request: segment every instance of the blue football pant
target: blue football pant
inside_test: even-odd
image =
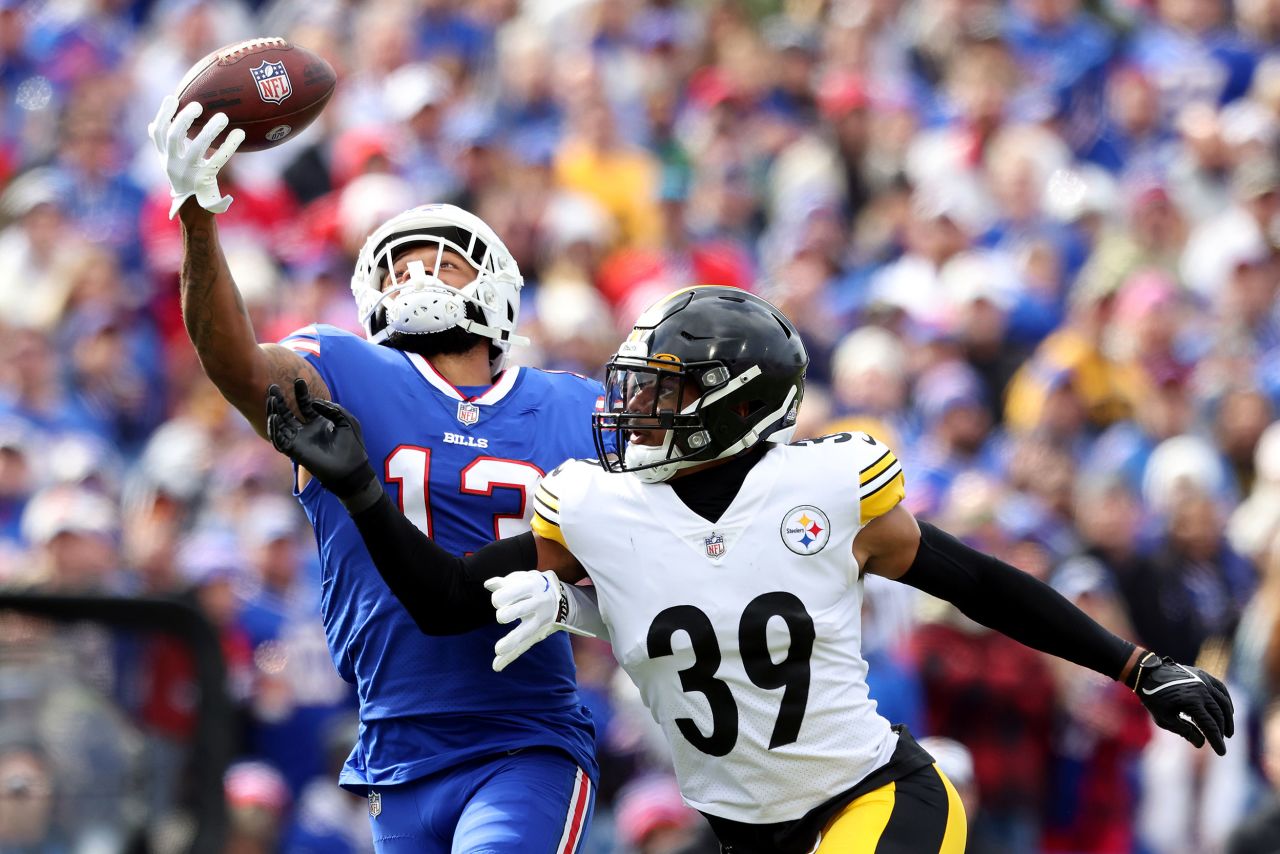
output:
[[[371,789],[371,823],[376,854],[555,854],[573,854],[581,847],[594,807],[595,787],[584,771],[566,754],[551,749],[526,749],[514,753],[481,758],[406,784]]]

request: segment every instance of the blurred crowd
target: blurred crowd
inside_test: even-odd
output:
[[[281,34],[326,56],[341,83],[316,124],[274,151],[235,156],[219,181],[236,203],[218,220],[232,270],[262,341],[315,321],[359,331],[348,282],[356,249],[379,221],[419,202],[452,201],[483,216],[507,242],[525,274],[521,362],[595,375],[644,304],[689,282],[737,285],[776,301],[801,329],[812,356],[800,432],[868,429],[894,448],[905,466],[909,509],[1049,583],[1115,632],[1227,677],[1236,702],[1237,734],[1221,759],[1154,728],[1127,690],[989,632],[913,589],[869,579],[865,639],[873,698],[928,742],[968,802],[973,852],[1263,852],[1280,834],[1280,190],[1280,1],[1266,0],[763,0],[0,0],[0,584],[24,589],[188,597],[218,626],[239,721],[238,762],[225,777],[238,851],[370,851],[364,803],[336,788],[334,771],[354,739],[354,698],[329,661],[319,620],[316,546],[290,492],[290,469],[205,382],[181,325],[177,287],[182,242],[145,124],[188,67],[214,48],[247,37]],[[5,624],[0,697],[0,850],[74,851],[107,833],[110,810],[61,809],[80,755],[148,781],[136,803],[120,799],[117,819],[159,821],[182,807],[183,751],[193,718],[190,662],[170,648],[141,649],[143,678],[111,686],[113,655],[78,634]],[[578,646],[579,678],[599,726],[603,774],[589,852],[714,852],[700,819],[681,804],[651,721],[605,646]],[[85,733],[88,755],[57,737],[73,712]],[[79,683],[107,684],[110,708],[90,708]]]

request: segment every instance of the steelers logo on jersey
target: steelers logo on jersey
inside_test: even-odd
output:
[[[824,548],[830,538],[830,523],[826,514],[817,507],[810,505],[802,505],[792,509],[784,517],[779,531],[785,545],[793,552],[800,555],[815,555]]]

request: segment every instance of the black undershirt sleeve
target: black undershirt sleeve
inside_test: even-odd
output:
[[[1112,634],[1047,585],[1000,560],[968,547],[950,534],[921,521],[921,543],[915,559],[900,581],[955,604],[964,615],[1025,645],[1075,663],[1114,679],[1120,678],[1136,646]]]
[[[380,575],[423,632],[429,635],[451,635],[464,633],[493,623],[496,615],[483,581],[517,571],[536,569],[538,560],[534,536],[531,532],[489,543],[471,555],[461,558],[453,555],[426,536],[395,507],[384,493],[375,503],[353,515],[353,519]]]

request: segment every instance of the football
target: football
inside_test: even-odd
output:
[[[258,38],[225,46],[209,54],[191,68],[178,86],[179,110],[196,100],[205,108],[188,136],[195,137],[209,117],[219,112],[225,113],[231,122],[212,144],[217,147],[232,129],[241,128],[246,134],[239,151],[257,151],[271,148],[288,140],[308,126],[319,114],[333,94],[336,84],[336,74],[330,64],[312,51],[279,38]]]

